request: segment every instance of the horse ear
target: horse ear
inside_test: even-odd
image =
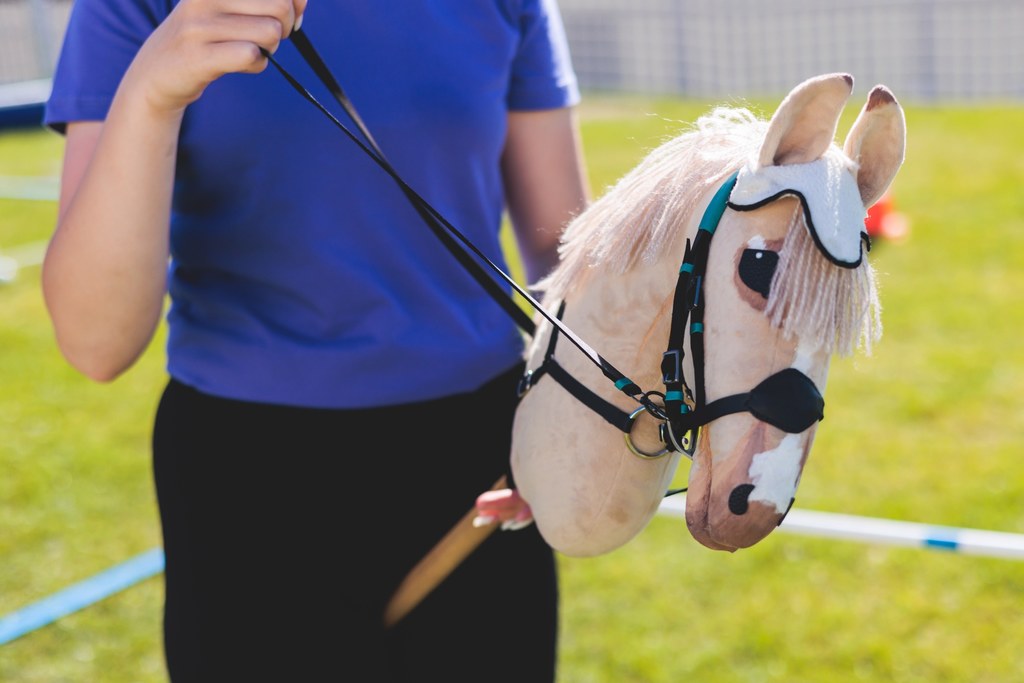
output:
[[[834,73],[811,78],[794,88],[781,103],[770,121],[767,133],[759,153],[759,167],[810,162],[819,158],[833,142],[840,114],[852,91],[854,77],[845,73]]]
[[[882,85],[877,85],[872,89],[862,110],[851,128],[844,144],[844,153],[858,164],[857,181],[863,204],[869,208],[882,196],[894,178],[904,159],[905,151],[906,125],[903,110],[889,89]]]

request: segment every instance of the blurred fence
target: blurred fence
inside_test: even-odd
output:
[[[1024,0],[780,0],[559,0],[580,81],[585,89],[710,97],[778,95],[809,76],[834,71],[851,72],[861,88],[884,82],[906,100],[933,101],[966,101],[984,99],[1024,99]],[[51,74],[72,0],[0,0],[0,84],[44,78]]]
[[[993,99],[1024,99],[1024,0],[844,0],[840,2],[807,0],[560,0],[577,72],[584,88],[711,97],[770,95],[788,92],[793,85],[816,74],[840,71],[851,73],[864,91],[879,82],[888,85],[905,100],[938,101]]]
[[[60,47],[64,29],[71,6],[71,0],[0,0],[0,84],[15,83],[45,79],[51,76]]]

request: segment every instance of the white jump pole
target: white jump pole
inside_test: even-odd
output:
[[[974,529],[933,525],[843,514],[812,511],[793,508],[787,515],[778,531],[803,535],[948,551],[964,554],[1024,560],[1024,534],[1020,534]],[[677,517],[684,517],[685,496],[672,496],[664,500],[659,507],[659,513]]]
[[[779,529],[784,532],[835,539],[841,539],[949,551],[968,555],[987,556],[1011,559],[1024,559],[1024,534],[1019,534],[923,524],[841,514],[792,509]],[[0,615],[0,645],[50,623],[56,619],[163,571],[163,554],[161,548],[156,548],[27,607],[5,616]],[[659,513],[677,517],[684,517],[685,496],[671,496],[661,503]]]

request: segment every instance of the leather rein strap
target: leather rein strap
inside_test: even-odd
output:
[[[325,115],[354,142],[395,181],[427,225],[457,259],[527,334],[534,335],[535,325],[529,316],[487,272],[479,262],[485,263],[588,357],[619,390],[642,404],[646,402],[645,393],[631,380],[600,355],[540,304],[530,293],[489,259],[431,205],[408,185],[390,163],[362,120],[349,98],[313,46],[303,29],[295,29],[289,37],[302,57],[356,125],[366,142],[354,134],[325,107],[267,51],[262,52],[295,90]],[[467,251],[476,256],[480,261],[472,259]]]
[[[393,178],[420,216],[445,246],[527,334],[535,335],[535,324],[480,263],[484,262],[553,325],[547,356],[539,369],[525,375],[520,384],[520,396],[540,377],[547,373],[586,405],[624,433],[630,448],[640,457],[659,457],[674,450],[693,456],[698,428],[722,415],[743,411],[789,431],[801,431],[821,417],[822,400],[811,380],[792,367],[775,374],[749,393],[726,397],[704,406],[703,320],[704,300],[701,289],[711,238],[724,211],[737,175],[733,174],[714,196],[702,219],[692,249],[689,240],[676,287],[669,343],[661,364],[666,393],[644,392],[561,322],[564,300],[557,316],[544,309],[533,296],[497,266],[404,181],[385,156],[340,85],[302,30],[296,27],[290,37],[297,50],[360,131],[364,139],[358,138],[266,51],[262,52],[294,89],[320,111]],[[480,529],[473,527],[474,510],[470,510],[439,544],[413,568],[387,604],[382,621],[386,627],[394,626],[494,530],[494,525]],[[563,369],[552,356],[559,331],[593,362],[618,389],[641,405],[629,415],[597,395]],[[645,410],[662,421],[661,436],[666,448],[658,454],[640,453],[629,439],[634,418]],[[683,365],[686,322],[691,317],[689,332],[697,395],[693,398],[683,376]],[[792,416],[778,406],[797,405]],[[497,489],[507,485],[504,477],[494,484]],[[661,397],[665,405],[658,405],[652,397]]]
[[[637,414],[645,410],[663,422],[662,439],[667,447],[654,458],[674,450],[693,456],[698,428],[723,415],[746,411],[787,431],[800,431],[822,417],[823,401],[809,378],[792,368],[775,374],[747,393],[724,397],[705,406],[703,330],[704,299],[702,285],[711,241],[736,180],[734,172],[717,191],[702,217],[692,247],[689,240],[677,281],[668,349],[663,356],[662,371],[666,392],[645,391],[595,351],[537,301],[527,290],[497,266],[407,183],[391,165],[338,82],[301,28],[296,28],[290,37],[298,52],[358,128],[364,139],[357,137],[267,52],[265,56],[297,92],[322,112],[393,179],[428,226],[455,257],[528,335],[536,333],[533,321],[481,265],[482,261],[554,326],[545,365],[524,377],[520,385],[520,396],[543,374],[550,374],[571,393],[627,435]],[[554,341],[560,331],[601,370],[617,389],[640,404],[640,408],[629,415],[597,396],[560,367],[553,359]],[[696,396],[692,396],[683,376],[684,340],[688,320]],[[797,403],[796,418],[781,413],[766,396],[780,397]],[[629,447],[642,457],[653,457],[635,450],[631,442]],[[654,402],[654,396],[663,398],[664,406]]]

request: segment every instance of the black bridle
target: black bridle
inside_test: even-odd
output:
[[[520,397],[544,375],[549,375],[571,394],[625,434],[630,451],[643,458],[658,458],[674,451],[692,457],[695,450],[699,428],[725,415],[745,412],[788,433],[800,433],[823,418],[824,401],[812,380],[796,368],[788,368],[770,376],[748,392],[730,395],[707,403],[704,370],[704,314],[706,302],[703,288],[711,242],[723,214],[737,176],[735,171],[720,187],[712,198],[701,219],[695,239],[687,242],[675,289],[668,345],[663,355],[661,369],[665,392],[644,392],[638,409],[628,414],[600,397],[569,374],[554,357],[558,330],[553,328],[544,359],[537,368],[526,373],[520,383]],[[653,453],[641,451],[632,441],[630,435],[636,419],[644,411],[660,421],[659,434],[664,447]],[[693,388],[686,382],[684,370],[685,342],[688,328],[693,368]],[[558,313],[559,319],[564,314],[565,304],[563,300]],[[654,399],[661,398],[660,406]]]
[[[549,375],[575,397],[624,433],[629,449],[642,458],[658,458],[675,451],[693,457],[700,427],[727,414],[745,412],[788,433],[800,433],[823,418],[823,399],[811,379],[795,368],[788,368],[770,376],[748,392],[724,397],[707,404],[705,395],[703,321],[706,300],[702,289],[711,240],[726,208],[737,174],[733,173],[717,191],[703,215],[691,247],[689,238],[676,284],[670,333],[661,368],[665,392],[645,391],[597,353],[561,322],[564,300],[557,315],[551,314],[524,289],[489,259],[402,179],[386,158],[341,87],[300,28],[289,36],[300,54],[359,129],[364,139],[360,139],[333,115],[265,50],[264,55],[299,93],[321,111],[393,179],[428,226],[456,258],[528,335],[536,334],[533,320],[482,267],[481,261],[502,278],[553,326],[543,364],[523,376],[518,389],[521,398],[543,375]],[[638,403],[638,408],[628,413],[601,398],[563,369],[553,356],[559,331],[584,353],[620,391]],[[645,411],[660,422],[659,435],[664,447],[655,453],[642,452],[633,444],[630,434],[637,417]],[[694,373],[692,392],[684,377],[685,338],[688,330]]]

